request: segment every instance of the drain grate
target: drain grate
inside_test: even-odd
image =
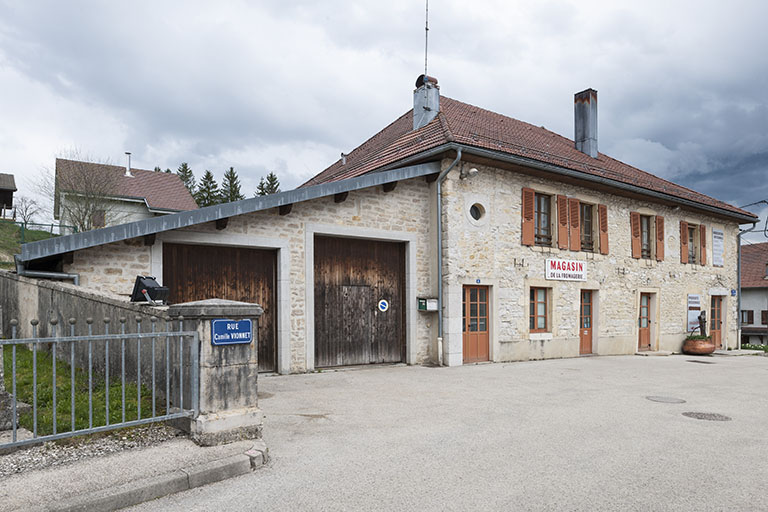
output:
[[[691,412],[685,412],[681,414],[687,417],[701,420],[716,421],[732,421],[730,417],[715,413]]]
[[[713,361],[695,360],[685,360],[688,362],[703,364],[717,364]]]
[[[673,397],[657,396],[646,396],[645,398],[650,401],[664,403],[679,404],[686,403],[686,401],[682,399]]]

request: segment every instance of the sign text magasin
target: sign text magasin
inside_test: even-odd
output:
[[[582,281],[586,281],[587,269],[586,262],[573,260],[551,259],[547,259],[545,263],[545,278],[549,280],[559,280]]]

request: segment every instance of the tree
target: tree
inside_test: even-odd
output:
[[[196,187],[196,181],[192,170],[185,161],[183,162],[177,170],[177,174],[181,179],[185,186],[191,194],[195,195]]]
[[[42,208],[34,199],[24,196],[20,196],[15,199],[15,204],[16,216],[24,223],[31,223],[37,215],[42,212]]]
[[[219,203],[219,189],[212,173],[208,170],[206,170],[199,184],[194,196],[198,206],[203,207],[214,205]]]
[[[257,188],[256,195],[259,196],[263,196],[281,192],[280,191],[280,184],[278,179],[275,173],[269,172],[266,177],[261,178]]]
[[[241,187],[239,178],[233,167],[229,167],[231,168],[225,172],[222,182],[220,196],[220,202],[224,203],[242,200],[246,198],[241,192]]]
[[[154,172],[161,172],[161,168],[159,166],[155,166],[154,168]]]
[[[164,173],[169,174],[173,173],[172,172],[170,168],[166,168],[166,171],[165,169]]]
[[[118,224],[126,217],[119,207],[120,203],[112,198],[120,195],[118,188],[120,178],[124,172],[123,168],[110,165],[108,160],[98,161],[91,156],[82,154],[76,148],[64,152],[61,158],[57,158],[55,172],[45,168],[36,184],[38,191],[49,199],[53,205],[53,215],[61,224],[74,226],[80,231],[86,231],[106,225]]]

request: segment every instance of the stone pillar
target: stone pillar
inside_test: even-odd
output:
[[[257,401],[258,353],[257,332],[258,319],[264,311],[258,304],[216,299],[209,299],[170,306],[168,312],[171,317],[183,316],[184,331],[197,331],[200,340],[199,363],[199,416],[189,421],[184,427],[198,444],[208,446],[239,440],[261,438],[262,416]],[[251,342],[247,344],[214,345],[212,341],[212,321],[220,319],[237,320],[252,320]]]

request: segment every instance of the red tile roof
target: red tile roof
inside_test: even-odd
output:
[[[78,183],[78,178],[67,179],[67,176],[84,175],[91,173],[105,172],[114,183],[114,193],[109,195],[129,198],[144,199],[151,209],[179,211],[197,209],[197,204],[179,177],[174,173],[169,173],[135,169],[131,169],[132,177],[125,176],[125,167],[85,162],[63,159],[56,159],[56,175],[59,183]]]
[[[762,243],[741,245],[742,254],[741,259],[741,286],[744,288],[768,287],[768,279],[765,279],[766,273],[766,266],[768,263],[768,242]]]
[[[592,158],[576,149],[572,140],[540,127],[446,97],[441,97],[440,102],[441,109],[437,117],[419,130],[412,130],[412,109],[349,154],[344,165],[338,161],[302,185],[309,186],[359,176],[447,143],[453,142],[531,159],[584,173],[625,183],[743,215],[753,216],[753,214],[713,198],[660,178],[600,153],[597,158]]]

